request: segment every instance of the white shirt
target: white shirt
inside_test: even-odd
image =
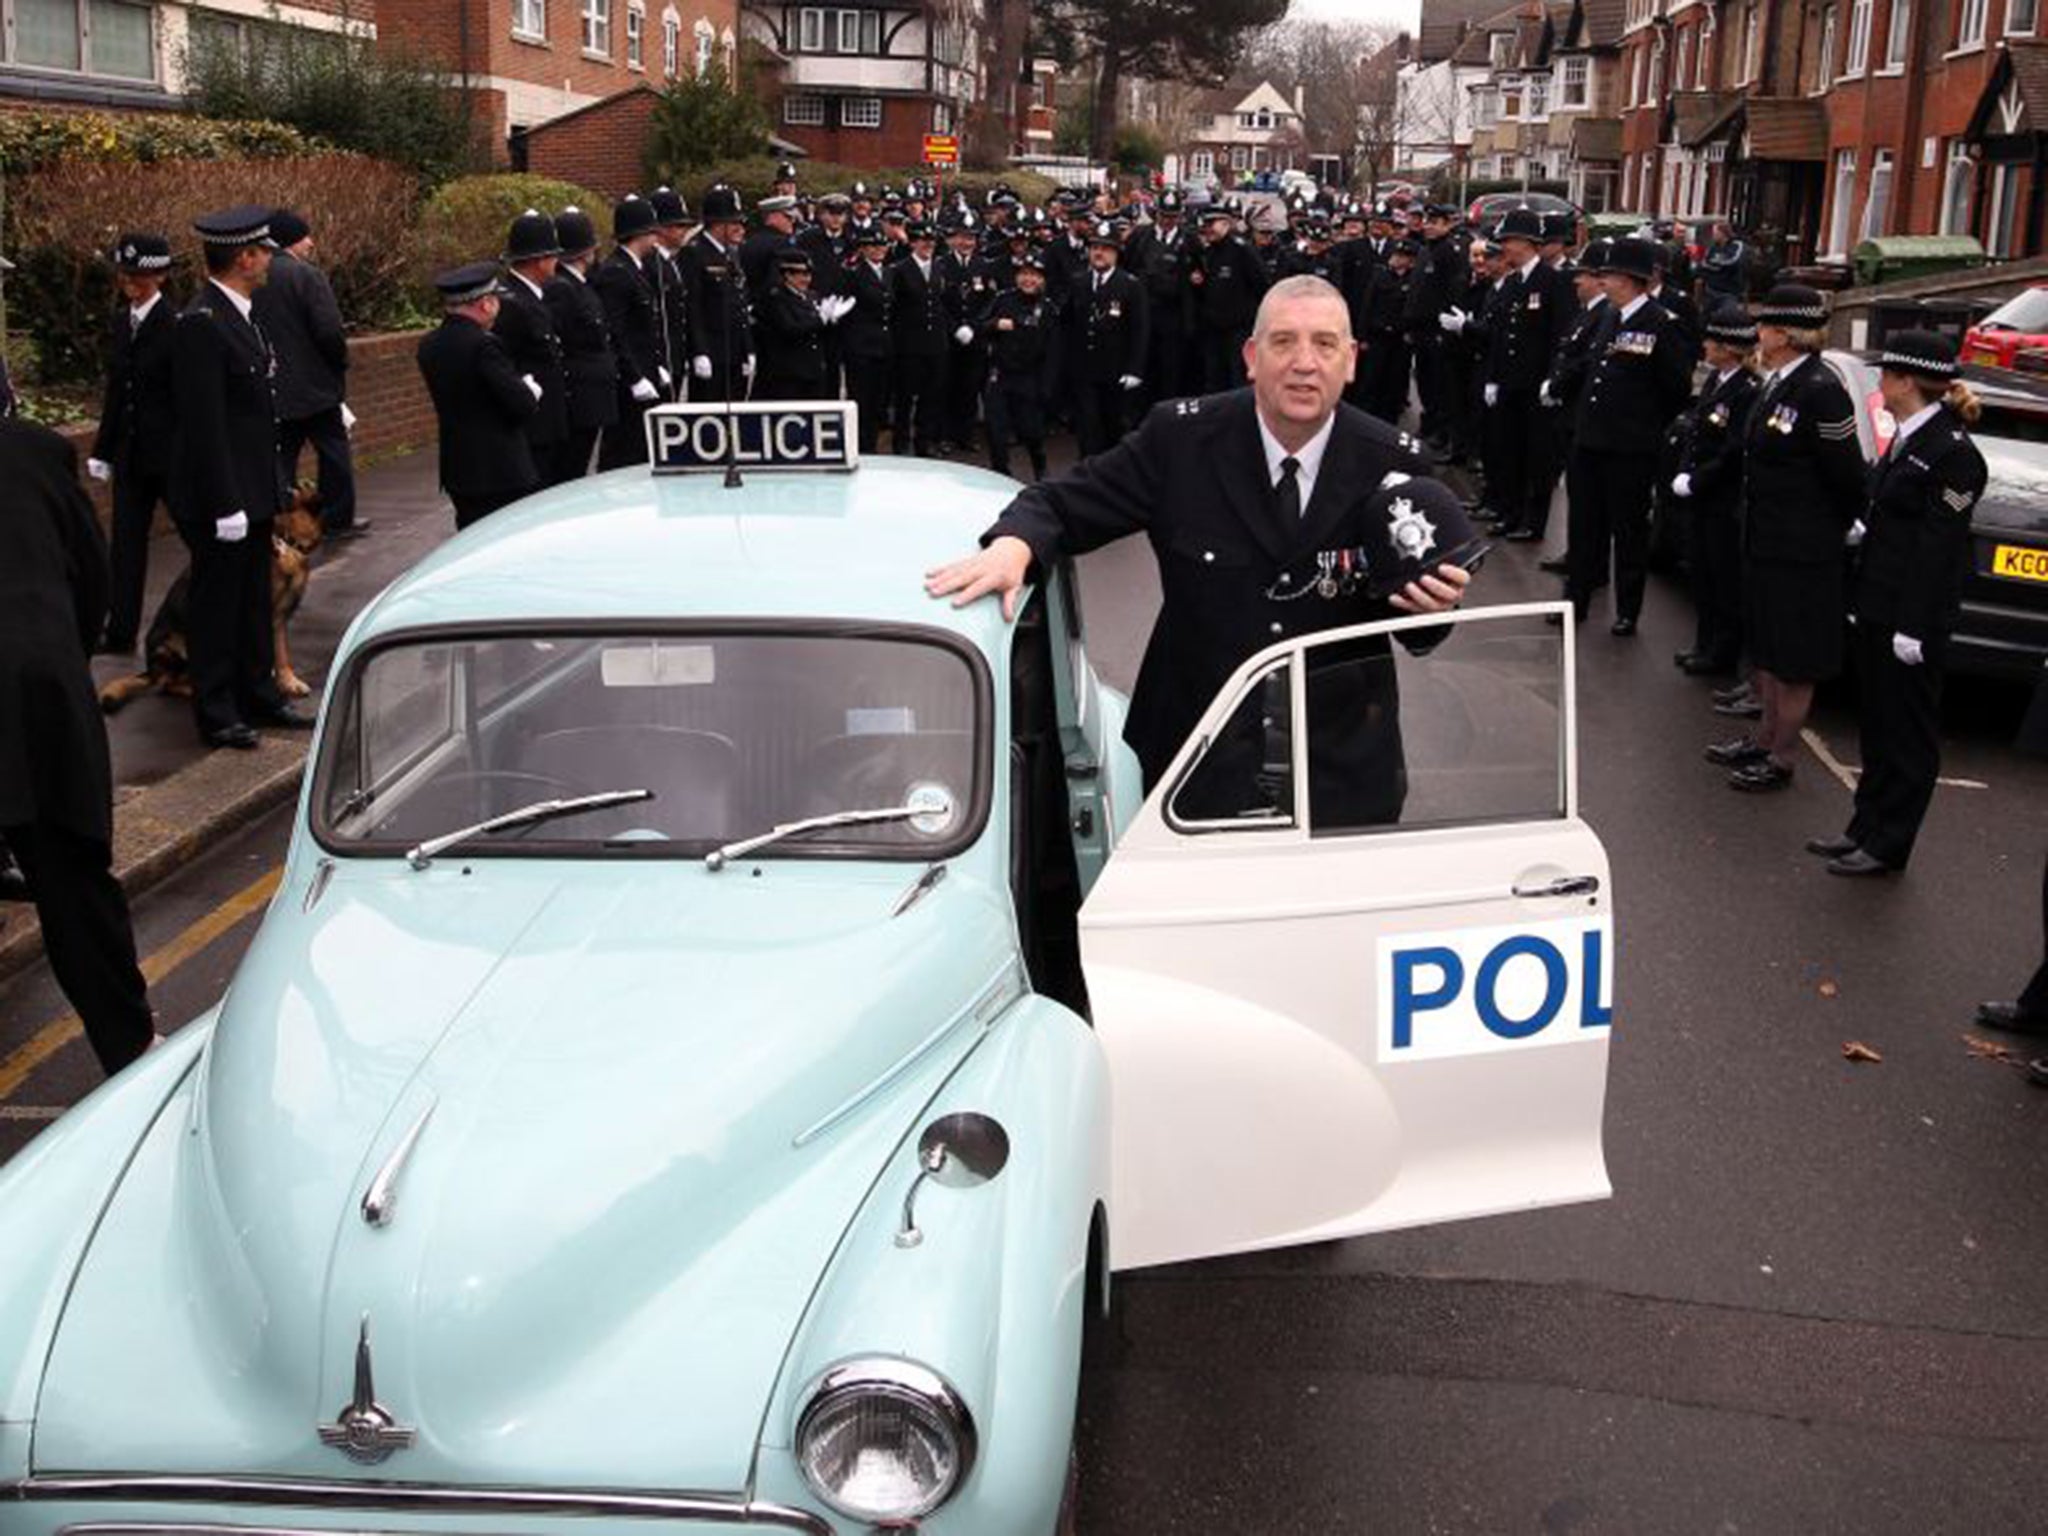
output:
[[[1620,310],[1619,315],[1619,320],[1624,323],[1644,305],[1649,302],[1649,296],[1646,292],[1638,296]]]
[[[1791,360],[1770,372],[1765,381],[1764,388],[1771,389],[1783,383],[1792,372],[1804,364],[1808,359],[1808,354],[1800,353]]]
[[[515,270],[508,269],[513,278],[528,288],[536,298],[543,298],[542,289],[523,274]]]
[[[931,264],[929,260],[912,256],[913,260],[916,264],[922,277],[928,282],[931,276]]]
[[[1526,281],[1538,267],[1542,265],[1542,259],[1540,253],[1532,257],[1518,268],[1518,272]]]
[[[1296,477],[1304,516],[1311,502],[1322,458],[1333,432],[1335,417],[1334,411],[1313,437],[1298,450],[1291,453],[1270,430],[1262,415],[1257,416],[1269,474],[1269,483],[1277,489],[1283,475],[1283,461],[1291,456],[1299,463]]]
[[[252,315],[253,307],[252,300],[231,287],[222,283],[216,278],[208,278],[214,286],[227,296],[238,313],[244,320],[253,323]]]
[[[1940,401],[1922,408],[1899,424],[1888,450],[1888,457],[1896,456],[1909,436],[1934,417],[1940,409]]]
[[[162,297],[161,290],[139,305],[131,306],[131,329],[138,330]]]
[[[1715,378],[1715,388],[1723,385],[1740,370],[1740,365],[1717,371]]]

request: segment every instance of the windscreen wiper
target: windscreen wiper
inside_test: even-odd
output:
[[[641,788],[601,792],[567,799],[557,798],[531,804],[421,842],[408,851],[406,859],[414,870],[425,870],[436,855],[480,835],[513,827],[537,823],[580,812],[654,799],[654,791]]]
[[[927,802],[883,808],[841,811],[775,826],[769,831],[747,839],[726,844],[706,855],[705,864],[713,873],[722,869],[730,860],[787,838],[819,830],[906,820],[945,813],[948,808]]]

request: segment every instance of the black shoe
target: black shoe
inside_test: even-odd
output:
[[[1829,874],[1847,877],[1881,876],[1896,873],[1896,869],[1859,848],[1828,861],[1825,867]]]
[[[373,525],[372,520],[359,518],[346,524],[326,527],[323,538],[328,542],[343,542],[361,538],[369,533]]]
[[[1737,767],[1768,760],[1768,750],[1746,735],[1713,744],[1704,749],[1703,755],[1708,762],[1721,766]]]
[[[1766,756],[1732,772],[1728,781],[1731,787],[1741,791],[1755,793],[1779,790],[1789,786],[1795,776],[1791,768]]]
[[[1684,669],[1694,662],[1704,658],[1704,653],[1696,650],[1687,650],[1674,653],[1672,659],[1674,666]]]
[[[255,712],[251,717],[256,724],[278,729],[291,730],[311,729],[316,722],[316,716],[313,712],[293,703],[286,702]]]
[[[1804,845],[1807,852],[1820,857],[1831,859],[1839,858],[1857,851],[1859,846],[1854,839],[1844,836],[1830,838],[1818,837],[1810,839]]]
[[[1610,632],[1613,636],[1625,638],[1634,637],[1637,632],[1637,620],[1629,617],[1622,617],[1614,620],[1610,626]]]
[[[1686,676],[1723,676],[1732,674],[1735,665],[1731,662],[1723,661],[1710,655],[1696,655],[1677,662]]]
[[[260,744],[260,738],[256,731],[246,724],[239,722],[204,732],[203,739],[209,748],[229,748],[239,750],[255,750]]]
[[[1711,707],[1714,713],[1731,718],[1756,719],[1761,718],[1762,710],[1760,702],[1752,696],[1745,700],[1737,700],[1724,703],[1716,703]]]
[[[1535,530],[1523,527],[1517,527],[1506,532],[1504,536],[1506,541],[1516,543],[1540,541],[1542,535]]]
[[[2016,1002],[2000,1002],[1979,1003],[1974,1018],[1978,1025],[2007,1032],[2029,1034],[2048,1034],[2048,1016],[2024,1014]]]
[[[0,902],[28,902],[33,900],[33,893],[26,876],[10,854],[0,853]]]
[[[1543,559],[1538,562],[1539,570],[1555,574],[1566,574],[1570,566],[1567,558],[1563,556]]]
[[[1727,704],[1749,702],[1754,696],[1753,690],[1747,681],[1742,681],[1730,687],[1714,690],[1710,697],[1715,704]]]

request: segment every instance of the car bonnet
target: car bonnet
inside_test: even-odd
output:
[[[789,863],[708,876],[699,865],[590,869],[538,863],[492,866],[488,883],[450,862],[418,874],[383,863],[340,873],[310,915],[281,900],[235,982],[208,1057],[141,1146],[74,1285],[44,1379],[33,1451],[36,1470],[394,1478],[447,1484],[741,1490],[786,1347],[841,1236],[920,1110],[1018,984],[1007,898],[959,872],[898,917],[890,914],[918,866]],[[318,1438],[351,1401],[365,1328],[377,1400],[415,1439],[379,1467],[360,1467]],[[387,1224],[365,1218],[365,1191],[394,1168]]]

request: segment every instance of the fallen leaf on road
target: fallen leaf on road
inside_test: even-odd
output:
[[[1853,1062],[1881,1063],[1884,1059],[1878,1051],[1859,1041],[1844,1042],[1841,1049],[1844,1058]]]
[[[2011,1050],[2003,1044],[1965,1033],[1962,1037],[1969,1051],[1973,1056],[2007,1062],[2012,1062]]]
[[[1839,995],[1839,988],[1836,982],[1828,979],[1820,983],[1818,989],[1819,995],[1825,998],[1833,998]]]

